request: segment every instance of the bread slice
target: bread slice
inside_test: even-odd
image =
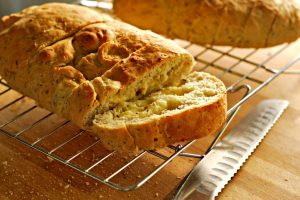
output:
[[[226,98],[226,89],[224,85],[220,80],[213,76],[203,72],[193,72],[184,79],[182,79],[179,86],[169,86],[135,101],[126,101],[119,104],[112,109],[98,114],[94,116],[92,131],[100,136],[103,144],[109,149],[127,150],[146,149],[154,149],[175,143],[203,137],[214,132],[220,128],[225,123],[227,105]]]
[[[148,29],[161,34],[174,38],[179,38],[200,44],[227,45],[241,47],[252,47],[259,48],[272,46],[287,42],[291,42],[300,37],[300,2],[293,0],[228,0],[224,1],[188,0],[153,0],[149,1],[141,0],[114,0],[114,12],[118,17],[126,22],[134,25],[143,29]]]
[[[191,71],[194,63],[193,57],[185,50],[181,48],[173,42],[149,31],[144,31],[116,20],[104,14],[82,6],[59,3],[50,3],[39,6],[34,6],[12,15],[3,17],[0,23],[0,74],[12,88],[34,99],[38,105],[56,113],[72,121],[83,129],[89,129],[90,122],[94,114],[111,108],[121,102],[138,98],[166,86],[179,84],[180,79]]]

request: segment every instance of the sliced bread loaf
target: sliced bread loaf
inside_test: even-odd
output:
[[[193,73],[184,79],[190,72],[194,63],[193,57],[185,50],[181,48],[173,42],[149,31],[144,31],[127,24],[115,20],[106,15],[80,6],[57,3],[51,3],[29,8],[19,13],[4,17],[0,22],[0,74],[7,82],[13,88],[35,100],[38,105],[70,120],[85,130],[90,131],[99,136],[107,148],[118,150],[152,149],[165,146],[172,143],[200,137],[213,132],[224,123],[226,108],[226,97],[224,85],[217,79],[207,74],[201,73]]]

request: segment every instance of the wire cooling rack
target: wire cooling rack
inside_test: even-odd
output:
[[[114,188],[120,190],[127,191],[135,189],[142,185],[178,156],[185,156],[197,158],[202,158],[206,155],[193,154],[186,151],[187,147],[193,144],[193,141],[175,146],[171,146],[155,151],[145,151],[141,152],[137,155],[128,155],[124,153],[111,152],[102,147],[100,140],[102,138],[97,138],[80,129],[69,121],[65,120],[50,112],[36,106],[33,100],[20,94],[9,87],[3,79],[0,83],[0,132],[19,141],[21,143],[36,150],[41,153],[90,177]],[[271,48],[263,49],[240,49],[227,47],[201,46],[184,41],[179,40],[175,40],[178,44],[186,49],[195,57],[196,63],[195,70],[206,71],[218,77],[223,80],[227,87],[229,107],[228,112],[228,120],[224,127],[211,142],[206,152],[213,148],[233,118],[239,107],[252,96],[278,76],[283,73],[300,73],[296,71],[285,71],[289,68],[299,63],[300,57],[298,51],[300,48],[300,41],[287,45],[283,45]],[[145,167],[150,159],[153,164],[151,167]],[[285,64],[284,60],[291,60]],[[136,175],[128,178],[132,174]]]

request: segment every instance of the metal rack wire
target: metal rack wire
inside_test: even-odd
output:
[[[16,92],[9,87],[3,79],[0,83],[0,132],[24,144],[53,159],[94,179],[119,190],[127,191],[135,189],[142,185],[178,156],[188,156],[198,158],[202,158],[206,155],[193,154],[185,151],[194,141],[175,146],[170,146],[164,149],[156,151],[145,151],[141,152],[137,155],[132,155],[120,154],[116,152],[110,152],[104,149],[101,145],[100,138],[95,138],[84,131],[78,128],[70,122],[36,106],[32,100]],[[228,114],[228,120],[226,125],[214,139],[206,152],[213,148],[233,118],[240,106],[278,76],[283,73],[290,67],[296,64],[300,59],[300,55],[296,55],[287,63],[282,64],[278,60],[289,52],[300,48],[300,42],[268,49],[267,50],[249,49],[244,50],[233,48],[208,46],[204,47],[192,44],[185,41],[177,40],[177,42],[193,54],[197,63],[195,70],[208,71],[223,80],[227,86],[229,100],[231,95],[242,93],[238,98],[233,98]],[[144,174],[131,178],[129,185],[126,181],[126,174],[144,165],[147,160],[152,160],[154,164],[149,170],[142,170]],[[269,51],[264,58],[256,59],[255,55],[262,55],[262,51]],[[114,164],[117,159],[120,164]],[[278,62],[278,66],[273,65]],[[260,76],[255,76],[257,72]]]

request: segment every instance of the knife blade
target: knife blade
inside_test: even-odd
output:
[[[288,100],[270,99],[262,102],[250,113],[234,128],[197,164],[187,177],[184,182],[180,187],[175,195],[174,200],[191,199],[214,199],[218,194],[230,180],[256,148],[277,120],[283,112],[288,107]]]

